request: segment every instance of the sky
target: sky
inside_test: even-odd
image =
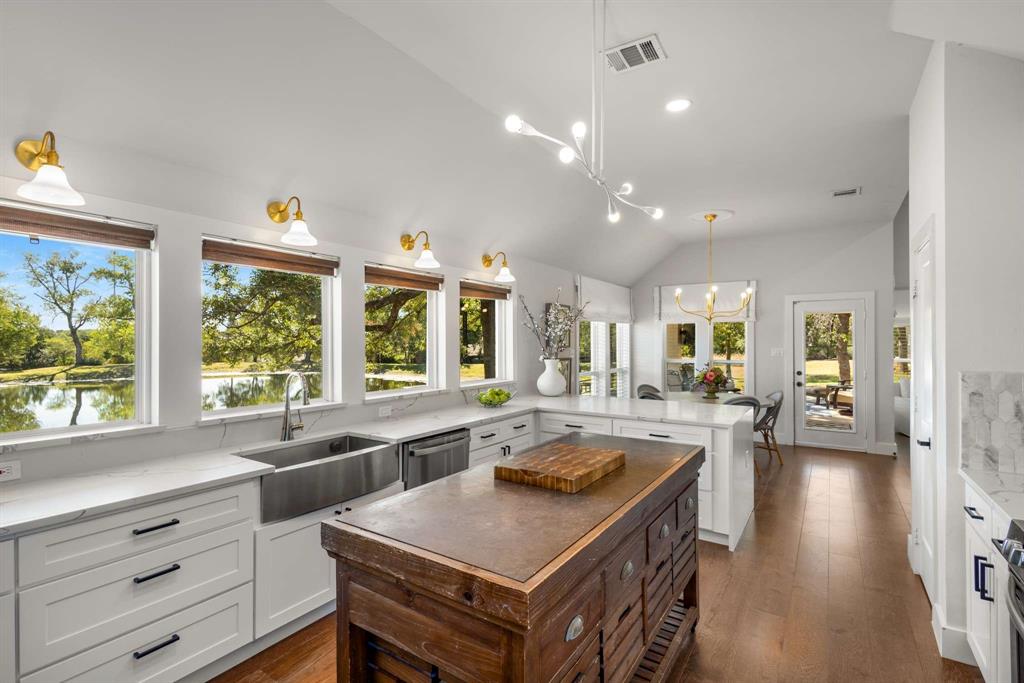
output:
[[[84,270],[88,272],[95,267],[105,265],[107,256],[112,252],[127,255],[134,253],[130,250],[102,247],[43,238],[39,238],[39,244],[31,244],[28,236],[24,235],[0,232],[0,273],[5,274],[0,280],[0,286],[14,292],[17,300],[38,315],[43,325],[52,329],[64,329],[63,318],[55,317],[51,311],[47,310],[43,302],[36,294],[36,289],[30,284],[24,264],[24,253],[35,253],[41,261],[47,259],[51,253],[56,252],[66,255],[72,251],[77,251],[80,259],[86,263]],[[93,279],[86,286],[97,296],[106,296],[112,292],[111,284],[103,280]]]

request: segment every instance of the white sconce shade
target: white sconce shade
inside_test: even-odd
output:
[[[504,283],[510,283],[515,282],[516,278],[512,274],[507,266],[502,266],[500,269],[498,274],[495,278],[495,282]]]
[[[305,221],[300,219],[296,219],[291,222],[288,232],[281,236],[281,242],[286,244],[298,246],[315,246],[318,242],[316,238],[311,234]]]
[[[68,206],[81,206],[85,204],[84,197],[70,186],[65,172],[60,166],[49,164],[43,164],[38,169],[34,178],[17,189],[17,194],[23,198],[44,203]]]
[[[440,268],[440,264],[435,258],[431,249],[424,248],[421,254],[414,264],[415,267],[425,269],[435,269]]]

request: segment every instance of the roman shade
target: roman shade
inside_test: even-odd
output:
[[[375,264],[365,264],[365,284],[432,291],[439,291],[444,281],[443,276],[429,274],[387,267]]]
[[[687,314],[680,310],[675,301],[675,292],[677,288],[682,290],[680,297],[682,306],[690,310],[701,311],[705,309],[705,296],[707,292],[707,282],[695,284],[663,285],[655,288],[655,297],[656,311],[660,320],[692,322],[703,318]],[[739,307],[742,294],[748,286],[753,290],[750,303],[746,309],[735,316],[720,318],[716,317],[716,321],[756,321],[757,282],[752,280],[717,282],[718,289],[715,308],[719,311],[735,310]]]
[[[134,249],[151,249],[155,234],[154,227],[139,223],[72,211],[25,208],[4,203],[0,208],[0,230],[32,236],[50,237]]]
[[[233,265],[242,265],[274,270],[325,276],[335,276],[337,271],[338,260],[323,256],[273,249],[231,241],[204,238],[202,244],[202,259]]]
[[[501,300],[508,300],[510,297],[510,291],[508,288],[486,283],[469,280],[462,280],[460,283],[460,297],[471,298]]]
[[[587,304],[583,315],[586,320],[606,322],[627,323],[632,322],[631,290],[625,287],[579,275],[576,278],[577,295],[579,305]]]

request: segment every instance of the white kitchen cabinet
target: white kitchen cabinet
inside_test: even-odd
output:
[[[15,544],[14,540],[0,541],[0,594],[2,594],[13,591],[15,584],[14,574],[15,560]]]
[[[13,683],[16,679],[15,643],[15,617],[14,594],[0,595],[0,683]]]
[[[992,665],[995,660],[994,651],[994,637],[998,629],[996,622],[997,616],[996,602],[1004,597],[996,592],[994,555],[995,550],[988,538],[981,537],[975,530],[968,526],[965,531],[966,549],[965,565],[967,599],[966,610],[966,630],[968,643],[975,657],[977,665],[986,681],[995,681]]]
[[[505,444],[496,443],[471,450],[469,456],[469,467],[474,467],[486,463],[494,463],[505,454]]]
[[[375,501],[399,493],[404,489],[401,481],[375,492],[295,518],[263,526],[255,530],[255,590],[254,621],[255,637],[258,638],[335,599],[335,585],[332,561],[321,545],[320,527],[321,522]]]
[[[604,434],[609,435],[613,433],[611,418],[601,416],[548,412],[541,412],[539,418],[540,430],[547,434],[566,434],[574,432]]]
[[[705,460],[698,474],[698,484],[700,491],[714,491],[715,443],[714,430],[707,427],[648,422],[640,420],[625,420],[615,419],[613,428],[615,435],[626,437],[704,446],[706,451]],[[716,440],[723,448],[728,445],[727,430],[722,430],[722,435]]]

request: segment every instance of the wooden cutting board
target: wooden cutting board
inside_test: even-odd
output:
[[[494,478],[510,482],[540,487],[568,493],[575,493],[625,464],[625,451],[581,446],[555,441],[522,454],[508,461],[503,461],[494,467]]]

